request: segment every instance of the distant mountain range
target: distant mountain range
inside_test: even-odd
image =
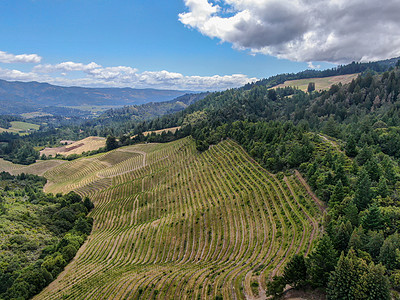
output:
[[[29,82],[11,82],[0,79],[0,114],[18,114],[31,112],[40,110],[46,107],[80,106],[84,105],[93,106],[113,106],[138,105],[153,102],[161,102],[170,100],[188,93],[188,91],[168,90],[146,89],[118,88],[95,88],[73,87],[64,87],[52,85],[47,83]]]

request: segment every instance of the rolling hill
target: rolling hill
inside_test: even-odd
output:
[[[138,105],[151,102],[158,102],[171,100],[188,93],[184,91],[168,90],[146,89],[118,88],[94,88],[72,87],[64,87],[52,85],[47,83],[29,82],[11,82],[0,79],[0,114],[17,114],[35,112],[45,107],[94,105],[101,106],[111,106]]]
[[[317,91],[322,90],[328,90],[332,85],[341,83],[342,84],[349,84],[352,80],[357,78],[358,74],[348,74],[346,75],[341,75],[328,77],[312,78],[292,80],[285,81],[284,83],[273,87],[273,88],[277,88],[294,87],[299,89],[307,93],[308,84],[311,82],[315,83],[315,88]]]
[[[34,299],[137,299],[214,299],[218,296],[228,299],[255,299],[264,295],[266,280],[282,271],[286,261],[295,253],[309,252],[320,233],[321,204],[311,192],[299,173],[288,175],[269,173],[252,160],[236,142],[226,140],[202,153],[196,152],[195,143],[190,137],[165,144],[142,144],[120,148],[110,152],[61,164],[43,173],[49,180],[45,192],[65,192],[73,190],[82,195],[89,195],[96,205],[90,216],[94,218],[93,232],[73,261],[58,278]]]

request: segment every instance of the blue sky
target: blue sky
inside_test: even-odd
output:
[[[63,85],[152,87],[159,88],[210,90],[239,86],[248,81],[264,78],[278,73],[297,72],[305,69],[312,65],[322,68],[333,67],[332,63],[317,61],[345,62],[353,59],[337,51],[332,54],[306,52],[299,43],[299,49],[288,51],[286,43],[291,40],[278,41],[275,36],[292,38],[292,42],[298,38],[292,37],[297,28],[303,28],[302,24],[283,24],[293,18],[290,9],[282,9],[286,12],[280,17],[278,13],[271,15],[271,10],[263,16],[258,15],[259,8],[254,10],[254,0],[208,1],[204,0],[43,0],[0,0],[0,78],[10,80],[37,80]],[[241,17],[246,20],[242,12],[254,13],[254,20],[258,17],[272,25],[267,28],[252,27],[249,22],[240,32],[236,33],[238,26],[231,23]],[[257,3],[268,7],[272,1],[262,0]],[[274,18],[281,18],[277,21],[284,26],[273,26]],[[19,56],[24,54],[37,56],[33,59]]]

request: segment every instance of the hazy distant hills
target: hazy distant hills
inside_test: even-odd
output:
[[[30,112],[40,110],[40,108],[52,106],[79,106],[86,105],[107,106],[114,105],[118,106],[127,105],[138,105],[151,102],[159,102],[171,100],[187,93],[189,91],[168,90],[146,89],[118,88],[95,88],[73,87],[64,87],[52,85],[47,83],[29,82],[11,82],[0,79],[0,114],[17,114]]]

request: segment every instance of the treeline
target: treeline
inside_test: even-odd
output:
[[[4,132],[0,134],[0,157],[4,159],[12,162],[18,164],[23,164],[28,165],[34,163],[39,157],[39,151],[35,150],[32,143],[22,139],[16,134]]]
[[[74,256],[92,230],[92,219],[87,217],[88,212],[93,208],[93,203],[87,198],[83,199],[73,192],[65,195],[57,194],[58,195],[45,194],[42,189],[46,182],[45,178],[34,175],[22,174],[14,177],[8,173],[2,172],[0,176],[0,225],[3,231],[7,232],[7,236],[0,240],[0,299],[28,299],[37,294],[57,276]]]
[[[340,65],[337,67],[325,70],[307,70],[296,73],[292,73],[280,74],[264,79],[258,81],[254,83],[246,84],[242,89],[250,89],[256,85],[271,87],[281,84],[288,80],[292,80],[312,78],[321,78],[333,76],[361,73],[369,70],[380,73],[393,69],[394,67],[398,65],[399,58],[393,58],[388,60],[373,62],[363,63],[357,62],[353,62],[347,65]]]
[[[23,118],[18,116],[4,115],[0,115],[0,127],[6,129],[10,128],[11,126],[11,122],[14,121],[22,121],[23,119]]]

